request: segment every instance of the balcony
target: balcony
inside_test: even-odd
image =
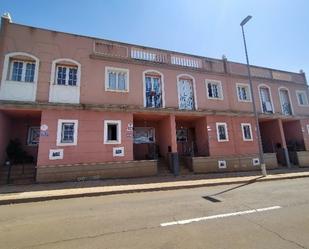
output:
[[[190,69],[223,74],[228,73],[245,77],[249,75],[245,64],[228,61],[226,58],[220,59],[215,59],[191,55],[164,50],[133,45],[109,41],[102,41],[95,40],[93,46],[93,52],[90,57],[95,58],[109,58],[130,60],[138,62],[162,64]],[[290,82],[301,84],[306,84],[305,78],[302,72],[298,73],[288,72],[267,68],[255,66],[250,67],[252,77],[281,81]]]

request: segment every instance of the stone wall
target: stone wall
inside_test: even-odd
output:
[[[157,174],[157,160],[142,160],[140,161],[111,162],[109,163],[87,164],[61,165],[49,166],[45,166],[37,167],[36,181],[41,183],[42,182],[57,182],[100,179],[119,178],[143,177],[148,176],[152,176]]]

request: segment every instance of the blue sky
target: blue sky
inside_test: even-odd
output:
[[[249,14],[254,16],[246,26],[246,31],[250,61],[251,64],[297,72],[302,68],[309,76],[309,0],[261,0],[257,1],[241,0],[111,0],[90,0],[86,1],[78,0],[29,0],[25,1],[15,0],[1,1],[0,2],[0,12],[10,12],[14,22],[39,27],[119,41],[211,57],[220,59],[224,53],[230,61],[245,62],[241,31],[239,24],[243,18]]]

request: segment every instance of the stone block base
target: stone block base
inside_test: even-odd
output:
[[[47,182],[54,182],[75,181],[97,179],[122,178],[139,177],[152,176],[157,174],[157,160],[142,160],[140,161],[111,162],[109,163],[83,164],[65,165],[43,166],[38,166],[37,169],[36,181],[40,183]]]
[[[222,172],[232,172],[243,171],[260,170],[260,165],[253,165],[253,159],[258,157],[257,153],[254,155],[244,155],[226,156],[204,157],[192,157],[191,160],[187,159],[186,160],[188,167],[192,168],[194,173],[199,173]],[[278,167],[278,165],[275,153],[265,153],[264,156],[266,167],[268,169],[273,169]],[[219,167],[220,160],[223,165]],[[225,163],[225,168],[224,166]]]

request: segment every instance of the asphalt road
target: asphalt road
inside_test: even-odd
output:
[[[31,248],[81,248],[120,249],[124,248],[145,249],[154,248],[171,249],[175,248],[179,249],[200,248],[204,249],[221,248],[235,249],[248,248],[282,249],[309,248],[309,178],[256,183],[244,186],[236,185],[230,185],[182,190],[163,191],[60,200],[0,206],[0,248],[12,249]],[[212,196],[221,202],[212,202],[203,198],[203,196]]]

